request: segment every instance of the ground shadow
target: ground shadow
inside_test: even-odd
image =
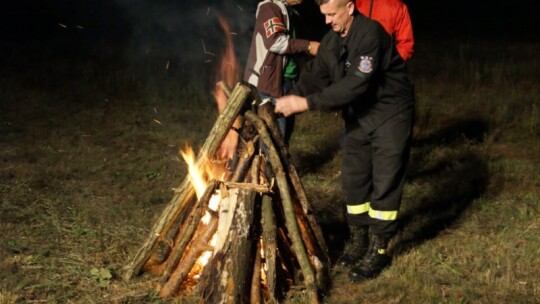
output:
[[[320,142],[316,143],[317,148],[318,148],[316,153],[302,152],[297,152],[292,155],[292,159],[294,164],[299,170],[301,175],[313,173],[319,171],[321,167],[332,160],[339,151],[338,145],[332,141],[321,140]]]
[[[482,142],[488,132],[487,124],[480,120],[463,120],[446,126],[426,137],[414,140],[408,180],[409,184],[413,182],[423,190],[416,194],[411,194],[409,198],[405,197],[400,213],[399,224],[399,234],[392,250],[394,255],[404,252],[417,245],[436,236],[449,226],[453,225],[470,203],[482,195],[486,190],[489,178],[488,166],[473,148],[477,144]]]

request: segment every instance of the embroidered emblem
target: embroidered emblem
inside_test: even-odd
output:
[[[264,21],[264,26],[266,34],[267,39],[275,33],[282,32],[286,32],[287,30],[283,23],[282,22],[278,17],[274,17],[270,19],[268,19],[265,23]]]
[[[361,59],[358,68],[360,72],[364,73],[368,73],[372,72],[373,68],[373,66],[372,62],[373,58],[368,56],[361,56]]]

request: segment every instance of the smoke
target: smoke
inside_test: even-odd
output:
[[[28,0],[24,1],[7,1],[0,11],[0,41],[0,57],[16,70],[23,63],[34,69],[36,63],[53,62],[56,57],[60,60],[69,60],[73,63],[91,62],[106,65],[116,69],[126,69],[129,76],[138,81],[188,81],[206,86],[215,84],[213,77],[225,53],[227,38],[231,38],[240,72],[244,70],[254,26],[257,0],[82,0],[75,1],[60,0]],[[301,13],[299,20],[305,25],[298,28],[299,37],[307,38],[314,30],[313,14],[309,11],[315,11],[313,1],[305,1],[298,8],[309,14]],[[232,33],[227,37],[218,20],[219,15],[226,21]],[[9,60],[14,57],[24,54],[29,60]]]
[[[114,0],[130,26],[129,40],[126,49],[126,55],[130,62],[139,66],[146,64],[159,64],[163,65],[172,72],[187,73],[191,68],[204,67],[208,70],[216,69],[220,62],[225,49],[227,38],[218,20],[218,16],[222,16],[229,24],[231,30],[237,61],[242,69],[248,53],[249,43],[255,17],[256,1],[248,5],[242,5],[234,1],[182,1]]]

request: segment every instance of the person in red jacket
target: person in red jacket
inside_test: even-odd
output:
[[[378,21],[394,39],[397,50],[405,62],[411,59],[414,51],[414,42],[412,25],[407,6],[400,0],[355,0],[355,5],[358,11],[367,17]]]

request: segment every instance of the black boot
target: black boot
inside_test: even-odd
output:
[[[374,278],[380,274],[383,269],[390,265],[391,259],[387,252],[386,253],[388,244],[390,238],[386,237],[382,237],[374,235],[370,235],[370,244],[367,252],[359,266],[352,268],[349,272],[349,279],[354,282],[358,282]]]
[[[368,226],[361,226],[349,225],[350,236],[349,240],[346,244],[342,255],[338,261],[338,265],[345,266],[351,266],[362,260],[367,251],[368,247]]]

